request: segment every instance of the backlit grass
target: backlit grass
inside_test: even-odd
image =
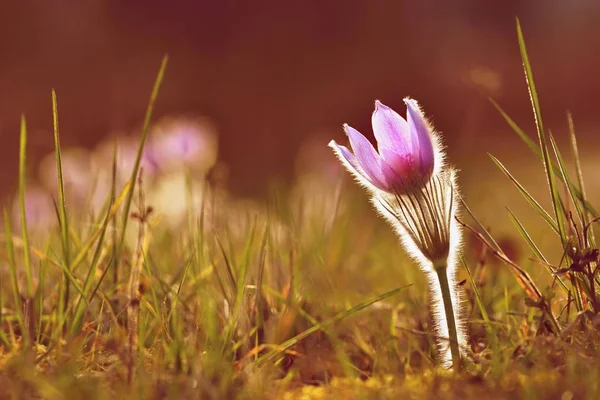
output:
[[[600,396],[598,258],[593,228],[598,215],[585,191],[573,121],[569,116],[571,151],[576,175],[570,177],[563,152],[543,126],[540,105],[520,26],[518,36],[537,126],[537,144],[492,100],[511,128],[544,164],[540,178],[548,183],[549,212],[493,154],[491,161],[532,208],[526,219],[508,210],[505,217],[515,223],[514,239],[501,241],[493,236],[493,221],[480,221],[465,197],[460,218],[466,237],[460,264],[459,287],[464,291],[469,350],[463,371],[453,372],[440,367],[436,355],[436,339],[428,307],[426,281],[384,223],[375,217],[360,190],[344,180],[334,158],[312,160],[291,187],[274,187],[266,200],[236,199],[224,189],[217,174],[207,175],[185,166],[176,172],[152,172],[145,158],[152,125],[152,113],[167,66],[165,57],[153,88],[137,151],[129,170],[122,171],[124,151],[115,144],[112,160],[95,174],[107,190],[91,210],[97,179],[90,178],[85,195],[76,199],[66,181],[65,152],[60,145],[59,120],[73,116],[59,115],[57,96],[52,91],[56,171],[56,186],[50,197],[54,223],[39,230],[40,215],[32,212],[28,188],[26,119],[22,118],[16,219],[8,206],[4,209],[0,253],[0,393],[2,398],[99,399],[109,398],[296,399],[325,398],[372,399],[425,398],[596,398]],[[544,238],[530,234],[526,227],[535,219],[547,224]],[[543,240],[561,247],[562,258],[545,254],[539,243]]]

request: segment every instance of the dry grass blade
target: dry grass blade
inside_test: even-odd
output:
[[[479,240],[489,248],[493,255],[511,267],[511,271],[519,284],[534,304],[547,314],[552,325],[556,335],[560,332],[560,327],[553,313],[542,294],[526,271],[521,268],[509,258],[504,253],[501,249],[497,249],[479,232],[465,223],[456,216],[456,219],[460,225],[472,232]]]
[[[324,329],[330,325],[343,319],[349,317],[373,304],[386,299],[406,289],[413,285],[407,285],[390,291],[361,303],[345,311],[341,312],[326,320],[314,325],[310,328],[288,340],[278,346],[278,350],[273,352],[268,353],[255,361],[258,365],[271,360],[279,354],[293,346],[308,336],[320,330]]]
[[[583,207],[582,217],[584,226],[587,225],[590,219],[589,213],[589,209],[587,206],[588,202],[584,182],[579,153],[572,114],[567,112],[569,133],[572,154],[574,159],[578,185],[579,186],[576,190],[576,196],[579,192],[578,200],[582,203]],[[589,241],[588,245],[595,247],[595,239],[593,229],[591,229],[588,236]]]

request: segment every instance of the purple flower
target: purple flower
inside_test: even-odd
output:
[[[190,167],[197,171],[208,171],[214,164],[216,160],[216,142],[211,128],[206,121],[199,119],[165,119],[158,124],[154,129],[151,139],[151,147],[157,163],[161,169],[167,171],[180,169],[182,167]]]
[[[334,151],[342,163],[370,193],[372,203],[381,216],[394,228],[406,250],[419,263],[429,280],[434,312],[434,326],[439,338],[450,338],[438,341],[441,363],[447,367],[460,368],[461,354],[467,343],[466,333],[461,319],[459,288],[456,284],[457,256],[460,249],[461,231],[454,217],[457,210],[455,172],[453,168],[444,165],[444,155],[437,135],[428,124],[415,100],[406,98],[407,114],[406,120],[388,107],[376,101],[372,121],[373,130],[378,146],[378,152],[362,134],[348,125],[344,125],[353,151],[332,141],[328,144]]]
[[[435,138],[416,101],[405,97],[404,101],[407,107],[407,116],[406,120],[393,110],[376,100],[375,110],[372,116],[372,126],[378,146],[378,152],[373,146],[360,132],[345,123],[344,130],[349,138],[353,153],[347,148],[331,141],[330,145],[344,164],[361,182],[369,184],[384,191],[400,194],[406,193],[424,187],[433,174],[435,163],[435,158],[434,146]]]
[[[49,232],[55,225],[57,221],[57,215],[50,195],[43,189],[36,185],[26,187],[25,198],[25,211],[27,222],[27,226],[32,234],[44,234]],[[22,223],[20,213],[20,204],[18,196],[16,196],[13,203],[13,226],[15,230],[22,229]]]
[[[119,136],[105,141],[98,147],[93,156],[91,169],[93,173],[89,181],[91,186],[101,185],[106,186],[108,190],[112,181],[112,167],[113,163],[115,140],[117,149],[116,157],[117,171],[117,184],[118,188],[128,182],[131,177],[135,163],[139,146],[139,139],[131,136]],[[156,175],[158,171],[156,156],[152,148],[147,143],[143,150],[140,162],[140,166],[143,170],[143,179],[150,179]],[[96,182],[101,175],[105,182]]]

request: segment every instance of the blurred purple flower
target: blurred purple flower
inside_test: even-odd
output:
[[[37,186],[30,186],[26,188],[25,197],[25,210],[27,221],[28,230],[35,234],[47,233],[57,222],[56,212],[51,198],[48,192]],[[14,200],[12,213],[13,225],[15,230],[22,228],[20,213],[20,205],[18,195]]]
[[[89,195],[91,182],[96,173],[92,174],[91,156],[88,150],[80,148],[65,149],[61,151],[63,181],[65,188],[65,192],[69,203],[72,201],[79,206],[83,204]],[[58,175],[56,165],[55,153],[50,153],[41,160],[39,168],[39,174],[42,184],[52,193],[56,196],[58,195]]]
[[[436,156],[435,154],[436,140],[416,101],[406,97],[404,101],[407,107],[407,116],[406,120],[390,108],[376,100],[375,110],[372,116],[372,125],[379,152],[372,145],[360,132],[345,123],[344,130],[349,138],[353,153],[347,148],[338,144],[332,140],[329,145],[348,169],[352,173],[364,184],[374,186],[379,189],[387,192],[401,194],[413,191],[424,187],[430,179],[434,170]]]
[[[211,128],[200,120],[178,119],[167,119],[158,123],[154,130],[150,146],[153,155],[160,169],[167,171],[178,169],[181,167],[188,167],[205,172],[213,166],[216,161],[216,141]]]
[[[135,163],[139,146],[139,139],[131,137],[120,137],[116,139],[117,153],[117,183],[119,186],[125,184],[131,177]],[[105,176],[109,177],[108,186],[110,186],[110,178],[112,171],[113,156],[115,141],[112,139],[105,142],[100,146],[96,152],[94,169],[96,174],[99,172],[106,172]],[[158,162],[155,156],[154,150],[147,142],[142,154],[139,168],[143,169],[143,179],[151,178],[158,172]]]

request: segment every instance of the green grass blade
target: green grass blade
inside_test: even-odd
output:
[[[53,124],[55,152],[55,156],[57,173],[58,199],[58,205],[57,205],[59,221],[61,232],[61,238],[63,254],[63,260],[66,268],[70,270],[69,228],[65,198],[61,150],[59,130],[57,98],[55,90],[52,90],[52,102]],[[63,276],[64,293],[61,297],[61,309],[65,310],[69,303],[70,291],[67,275]]]
[[[530,96],[530,100],[534,111],[534,116],[538,133],[538,138],[540,142],[540,147],[542,150],[542,154],[547,151],[543,124],[540,107],[531,66],[528,55],[524,38],[518,17],[516,21],[517,27],[517,31],[519,46],[523,64],[527,84]]]
[[[226,250],[219,236],[215,233],[215,241],[221,253],[225,265],[225,269],[227,280],[229,286],[227,288],[218,273],[216,275],[218,279],[223,295],[228,303],[231,305],[234,303],[235,294],[234,292],[237,287],[235,274],[234,274],[232,262],[231,262]]]
[[[575,130],[573,119],[570,111],[567,115],[572,155],[575,163],[578,186],[576,189],[579,193],[578,197],[583,207],[582,218],[584,225],[587,225],[590,219],[588,215],[589,209],[585,206],[588,202],[584,182],[580,159]],[[589,243],[585,244],[595,248],[595,242],[594,231],[592,227],[589,231],[588,237]]]
[[[464,208],[472,219],[478,225],[479,231],[495,250],[501,252],[502,250],[500,246],[489,232],[474,214],[461,196],[461,201]]]
[[[63,254],[65,262],[68,266],[70,264],[69,260],[70,256],[69,245],[69,230],[66,206],[62,162],[60,139],[58,117],[58,110],[56,92],[52,89],[53,127],[54,131],[55,157],[56,161],[59,208],[59,215],[61,227],[61,235],[63,250]]]
[[[489,154],[492,160],[498,167],[515,185],[519,191],[526,200],[534,209],[548,224],[554,232],[560,235],[558,226],[556,222],[540,204],[529,193],[520,183],[506,168],[498,159],[493,156],[494,155]]]
[[[102,233],[102,226],[99,226],[87,240],[73,259],[71,267],[71,271],[75,271],[80,264],[85,260],[90,250],[96,241]],[[111,218],[115,216],[128,193],[131,187],[128,183],[122,191],[115,201],[113,205],[109,209],[110,216]]]
[[[500,105],[491,98],[488,99],[513,130],[543,162],[543,156],[538,145],[529,138],[525,133],[508,115],[500,106]],[[586,200],[582,201],[585,209],[595,217],[600,216],[593,206],[593,205]],[[552,161],[552,168],[555,175],[562,179],[557,165]],[[583,194],[579,189],[575,189],[575,193],[579,199],[583,199]]]
[[[524,226],[516,216],[510,209],[511,208],[505,207],[508,212],[511,220],[523,238],[526,242],[537,258],[547,264],[548,261],[539,248],[535,243],[527,231]]]
[[[323,332],[330,340],[336,352],[336,356],[343,367],[346,376],[355,376],[354,367],[350,358],[346,352],[344,351],[343,340],[328,328],[323,328]],[[276,290],[266,285],[260,287],[274,298],[286,306],[292,309],[311,324],[315,325],[320,322],[312,316],[299,305],[294,302],[291,298],[284,296]],[[254,361],[258,360],[258,353]]]
[[[16,259],[13,242],[12,229],[10,220],[10,216],[5,207],[2,213],[4,213],[5,231],[5,245],[8,258],[11,283],[11,287],[13,294],[15,312],[17,321],[21,332],[25,332],[25,329],[23,313],[23,306],[21,296],[21,291],[18,280]]]
[[[258,329],[262,329],[264,325],[263,306],[263,280],[267,257],[269,230],[267,225],[264,231],[262,241],[261,239],[260,252],[256,289],[255,308],[256,312],[255,319],[255,327]],[[255,346],[258,347],[259,343],[259,336],[255,334]],[[258,358],[257,354],[256,358]]]
[[[250,261],[251,256],[255,238],[257,229],[257,219],[255,219],[253,223],[245,245],[240,263],[239,269],[236,273],[236,293],[235,306],[239,307],[243,298],[243,294],[245,289],[245,281],[249,267]]]
[[[130,183],[131,186],[124,204],[124,216],[120,232],[121,234],[120,238],[119,253],[122,248],[125,240],[125,234],[128,222],[131,205],[135,192],[135,188],[145,143],[148,135],[154,106],[163,80],[168,61],[168,57],[166,54],[162,60],[154,85],[146,112],[141,135],[140,142],[137,152],[133,170],[131,174]]]
[[[235,299],[230,320],[225,331],[225,335],[226,340],[223,343],[222,351],[225,351],[226,347],[231,341],[237,325],[237,321],[241,313],[242,309],[246,284],[246,279],[250,263],[250,257],[257,228],[257,222],[256,218],[253,222],[250,232],[247,239],[240,263],[239,271],[237,272],[236,276]]]
[[[36,305],[38,310],[36,323],[34,331],[36,334],[35,342],[40,343],[43,333],[43,326],[44,312],[43,314],[44,306],[44,300],[45,295],[44,290],[36,290]],[[50,250],[50,245],[49,243],[46,253],[47,257],[43,260],[44,261],[40,260],[40,266],[38,270],[38,277],[39,287],[42,288],[46,287],[46,278],[48,274],[48,262]]]
[[[520,127],[504,110],[493,98],[487,98],[492,104],[494,108],[498,111],[507,123],[513,130],[526,144],[537,156],[541,158],[543,157],[538,145],[523,131]]]
[[[513,223],[523,238],[527,243],[538,259],[544,263],[544,265],[548,267],[549,265],[548,261],[533,240],[521,222],[511,210],[506,206],[510,218]],[[548,270],[553,277],[557,279],[557,281],[566,294],[569,291],[564,282],[558,276],[554,276],[552,271],[548,268]]]
[[[563,246],[567,244],[567,238],[565,230],[564,219],[559,203],[559,194],[556,185],[554,172],[550,158],[544,129],[539,101],[533,77],[533,74],[526,47],[526,45],[518,18],[517,19],[517,31],[520,50],[526,77],[527,84],[534,113],[540,147],[543,157],[543,162],[546,174],[557,224],[558,230]]]
[[[154,273],[151,266],[152,262],[152,259],[150,255],[144,252],[144,259],[143,266],[146,271],[146,275],[151,283],[153,278],[158,281],[165,293],[169,293],[170,287],[160,276],[158,272]],[[160,309],[160,303],[158,295],[158,289],[155,284],[150,284],[150,292],[153,304],[156,309]],[[166,323],[165,320],[161,322]]]
[[[302,340],[310,335],[331,325],[339,321],[351,316],[375,303],[384,300],[397,294],[413,285],[411,284],[395,289],[374,297],[347,310],[339,313],[330,318],[323,321],[313,326],[279,345],[277,350],[268,353],[260,357],[256,360],[256,364],[259,365],[272,359],[295,345]]]
[[[559,166],[560,174],[563,178],[563,182],[570,182],[566,168],[563,158],[551,132],[550,131],[549,136],[551,145]],[[567,189],[570,199],[576,211],[579,218],[583,223],[583,211],[575,193],[573,185],[567,183],[565,185]]]
[[[2,310],[4,310],[4,284],[3,279],[4,275],[0,273],[0,327],[4,327],[4,321],[3,314]],[[12,349],[12,345],[4,329],[0,329],[0,344],[9,350]]]
[[[184,268],[178,283],[176,292],[172,293],[173,297],[171,308],[167,316],[167,320],[171,320],[172,315],[175,311],[180,301],[181,295],[181,291],[183,287],[186,278],[190,271],[192,264],[192,259],[190,258],[185,264]],[[168,289],[172,292],[172,288]]]
[[[113,270],[113,284],[118,286],[119,276],[119,269],[120,263],[118,251],[119,242],[118,241],[118,220],[117,215],[115,212],[112,217],[112,244],[113,260],[112,264]],[[117,166],[118,148],[116,140],[113,143],[113,153],[111,175],[111,185],[110,194],[111,198],[116,198],[117,192]]]
[[[89,270],[88,270],[86,278],[83,285],[83,295],[79,298],[72,321],[71,328],[71,336],[78,334],[79,332],[85,309],[85,305],[93,298],[94,294],[93,292],[90,296],[89,292],[92,282],[92,280],[95,275],[98,263],[103,247],[105,234],[110,220],[110,206],[102,224],[102,229],[96,247]]]
[[[543,299],[542,293],[526,271],[521,268],[506,256],[501,248],[489,232],[474,215],[467,205],[465,201],[461,199],[464,207],[480,229],[480,232],[471,227],[459,219],[458,220],[459,224],[476,234],[491,250],[496,252],[500,259],[509,266],[511,271],[519,284],[524,290],[527,295],[534,301],[538,302]],[[555,319],[553,315],[550,315],[553,323],[556,327],[554,323]],[[550,309],[548,314],[551,314]]]
[[[22,236],[24,251],[24,259],[26,279],[26,295],[28,299],[32,298],[34,294],[33,275],[29,242],[29,238],[27,221],[26,202],[26,159],[27,137],[27,129],[25,117],[22,114],[20,126],[20,139],[19,162],[19,193],[20,213]]]
[[[479,290],[464,256],[465,255],[461,255],[460,259],[462,264],[466,271],[472,288],[474,293],[476,302],[479,310],[485,323],[485,328],[488,334],[492,334],[493,330],[489,316],[485,307]]]

